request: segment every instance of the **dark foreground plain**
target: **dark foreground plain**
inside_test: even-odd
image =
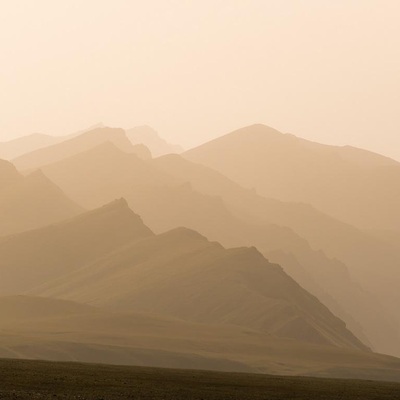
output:
[[[354,380],[344,380],[298,377],[288,377],[252,374],[226,373],[202,371],[180,370],[71,363],[59,363],[40,361],[10,360],[0,360],[0,400],[39,399],[73,399],[88,400],[143,399],[227,400],[256,400],[295,399],[299,400],[328,399],[341,400],[348,399],[373,400],[387,399],[393,400],[400,399],[400,384],[396,383]]]

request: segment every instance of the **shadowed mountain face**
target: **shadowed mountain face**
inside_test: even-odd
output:
[[[191,150],[185,153],[185,157],[213,168],[247,188],[254,188],[262,195],[282,200],[308,203],[320,210],[341,220],[362,228],[373,229],[397,229],[400,224],[400,164],[388,158],[354,148],[344,148],[322,145],[304,140],[288,134],[283,134],[264,125],[254,125],[236,131]]]
[[[153,234],[142,222],[140,218],[130,210],[124,200],[117,200],[99,209],[85,213],[74,218],[61,223],[0,239],[0,269],[1,273],[0,294],[17,294],[55,278],[75,269],[133,240],[151,235]]]
[[[37,228],[51,223],[58,222],[66,218],[74,216],[82,212],[84,210],[71,200],[52,182],[39,171],[24,177],[17,172],[15,168],[11,163],[0,160],[0,236],[2,236]]]
[[[156,157],[166,154],[175,153],[179,153],[183,152],[183,148],[180,146],[171,144],[162,139],[155,130],[148,126],[139,126],[127,130],[126,133],[130,141],[134,144],[142,144],[149,148],[153,156]]]
[[[39,149],[23,155],[13,160],[14,165],[20,170],[31,170],[79,153],[97,146],[98,145],[107,142],[111,142],[121,150],[130,153],[134,153],[143,158],[151,158],[151,154],[147,148],[143,145],[132,145],[128,138],[127,138],[123,129],[109,128],[97,128],[83,133],[79,135],[47,147]]]

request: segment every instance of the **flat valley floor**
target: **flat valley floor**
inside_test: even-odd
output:
[[[400,383],[384,382],[293,377],[186,370],[180,370],[88,364],[16,360],[0,360],[0,400],[43,399],[112,400],[116,399],[149,400],[157,399],[208,400],[272,400],[278,399],[293,400],[325,400],[329,399],[392,400],[400,399]]]

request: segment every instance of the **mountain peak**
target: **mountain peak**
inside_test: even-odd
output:
[[[267,125],[259,123],[257,123],[244,127],[243,127],[231,133],[232,134],[263,135],[277,135],[281,136],[285,135],[281,132]]]
[[[124,210],[128,210],[133,213],[133,212],[130,208],[126,199],[122,197],[123,198],[116,199],[105,205],[100,208],[99,210],[106,210],[113,209]]]
[[[113,229],[130,234],[132,238],[150,236],[154,234],[143,222],[140,216],[133,211],[129,206],[125,198],[118,198],[100,207],[60,223],[59,226],[67,225],[84,226],[86,230],[88,226],[102,226],[98,229]]]

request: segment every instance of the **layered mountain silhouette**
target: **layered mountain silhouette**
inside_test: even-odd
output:
[[[160,137],[156,131],[152,128],[145,125],[136,127],[126,130],[126,133],[130,141],[134,144],[142,144],[149,148],[153,156],[156,157],[167,154],[174,153],[179,153],[183,152],[183,148],[178,145],[174,145],[169,143]]]
[[[365,377],[394,380],[398,373],[397,359],[373,354],[370,350],[400,355],[400,318],[397,310],[400,299],[397,283],[400,278],[398,187],[399,162],[356,148],[319,145],[259,124],[244,128],[177,156],[182,150],[160,139],[155,131],[146,126],[127,131],[100,126],[53,140],[37,134],[15,142],[7,156],[12,158],[20,142],[20,152],[12,163],[0,159],[0,356],[11,356],[160,366],[277,373]]]
[[[298,138],[293,135],[285,134],[267,126],[259,124],[243,128],[209,142],[185,153],[185,157],[213,168],[247,188],[255,188],[261,195],[287,201],[301,202],[313,205],[318,209],[343,221],[364,229],[397,229],[400,225],[400,212],[398,206],[400,199],[400,164],[393,160],[373,153],[350,147],[340,147],[323,145]]]
[[[54,279],[64,274],[82,266],[115,249],[136,239],[152,235],[152,233],[128,207],[124,199],[113,201],[113,202],[97,210],[90,211],[68,220],[39,229],[0,239],[0,269],[2,278],[0,282],[0,294],[18,294],[37,286],[50,279]]]
[[[61,137],[57,137],[39,133],[35,133],[30,135],[4,142],[0,142],[0,158],[10,160],[29,152],[30,152],[58,143],[64,139]]]
[[[5,238],[0,243],[0,268],[2,275],[0,294],[16,294],[28,291],[44,296],[62,298],[127,311],[140,311],[172,316],[194,322],[215,323],[229,323],[259,330],[277,336],[291,338],[308,342],[350,348],[367,349],[348,329],[343,322],[331,314],[329,310],[288,276],[278,265],[271,264],[254,248],[226,249],[216,242],[211,242],[197,232],[184,228],[178,228],[160,235],[154,235],[130,209],[124,200],[119,200],[101,208],[56,225]]]
[[[83,208],[71,200],[63,193],[61,189],[48,179],[41,171],[37,171],[25,177],[18,173],[13,165],[6,161],[0,160],[0,236],[6,235],[40,227],[74,216],[82,212]]]
[[[342,262],[330,258],[324,252],[330,253],[332,236],[339,233],[345,250],[349,249],[349,243],[359,241],[360,265],[364,265],[365,255],[364,234],[356,229],[325,215],[310,207],[304,213],[303,206],[271,200],[259,196],[252,191],[246,190],[213,170],[188,161],[177,155],[171,155],[152,160],[142,160],[134,155],[123,152],[109,142],[88,151],[44,167],[44,172],[72,198],[86,208],[97,207],[117,197],[125,197],[133,209],[137,211],[152,230],[159,233],[180,226],[184,226],[196,230],[210,239],[218,241],[227,247],[255,245],[268,259],[280,263],[291,276],[328,306],[348,324],[355,333],[380,351],[390,352],[397,347],[398,335],[396,326],[374,297],[363,290]],[[322,229],[317,246],[311,246],[307,241],[317,229]],[[369,252],[375,252],[375,239],[371,238],[368,243]],[[334,256],[345,254],[338,244],[339,250]],[[379,252],[386,257],[386,249]]]
[[[177,184],[179,181],[146,162],[135,154],[123,152],[110,142],[105,142],[93,148],[44,167],[42,169],[47,176],[62,187],[69,196],[88,208],[98,207],[119,197],[124,197],[125,193],[132,190],[133,186],[160,186]]]
[[[50,146],[67,140],[91,130],[104,127],[103,123],[97,123],[85,129],[62,136],[53,136],[41,133],[35,133],[8,141],[0,142],[0,159],[11,160],[25,154],[30,153],[36,150]]]
[[[88,131],[56,144],[36,150],[18,157],[12,161],[19,170],[31,170],[63,159],[94,147],[105,142],[111,142],[117,147],[124,151],[137,154],[140,158],[151,158],[151,153],[143,144],[132,146],[123,129],[102,127]]]

